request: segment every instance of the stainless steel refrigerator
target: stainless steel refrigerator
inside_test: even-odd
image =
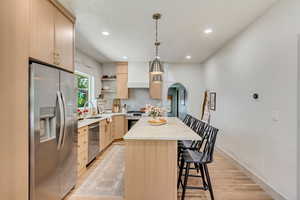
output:
[[[30,200],[60,200],[75,186],[76,180],[76,168],[77,164],[76,147],[76,138],[77,126],[76,109],[77,105],[76,84],[74,74],[47,66],[35,63],[30,63],[30,134],[29,138],[30,142],[30,192]]]

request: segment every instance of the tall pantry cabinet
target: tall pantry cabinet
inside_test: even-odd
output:
[[[0,169],[1,173],[0,186],[1,199],[18,200],[28,200],[28,184],[29,180],[28,129],[29,114],[28,105],[28,95],[29,82],[28,78],[29,70],[29,59],[52,65],[72,72],[74,69],[73,59],[74,55],[74,28],[75,18],[59,3],[55,0],[1,0],[0,13],[0,22],[1,26],[0,33],[0,58],[1,62],[0,85],[3,85],[1,95],[6,98],[0,98],[0,104],[5,105],[1,111],[0,121],[1,129],[0,152],[0,160],[6,162],[1,162]],[[57,17],[56,12],[60,12],[66,21],[60,22]],[[54,41],[60,41],[64,41],[62,45]],[[58,50],[59,55],[54,53]],[[6,86],[9,82],[9,87]]]

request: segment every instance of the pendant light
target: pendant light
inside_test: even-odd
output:
[[[156,28],[156,33],[155,50],[155,59],[151,62],[150,67],[150,73],[154,75],[161,75],[164,71],[158,55],[158,48],[160,44],[160,42],[158,42],[158,21],[161,17],[161,14],[159,13],[157,13],[153,15],[153,19],[155,20]]]

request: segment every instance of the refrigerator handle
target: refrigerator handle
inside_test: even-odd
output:
[[[60,120],[59,136],[57,149],[60,150],[62,145],[63,134],[65,125],[64,110],[63,102],[62,100],[62,96],[60,91],[57,91],[57,96],[59,108]]]
[[[66,128],[67,128],[66,125],[66,108],[65,99],[63,94],[61,91],[61,96],[63,107],[64,123],[63,131],[63,135],[61,144],[61,148],[65,147],[64,146],[66,135],[66,131],[67,133]]]

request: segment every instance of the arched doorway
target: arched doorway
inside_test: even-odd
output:
[[[168,105],[169,103],[168,116],[171,117],[177,117],[181,119],[183,119],[185,116],[187,112],[187,91],[185,87],[185,86],[180,83],[175,83],[168,88],[168,94],[167,92],[168,98]]]

